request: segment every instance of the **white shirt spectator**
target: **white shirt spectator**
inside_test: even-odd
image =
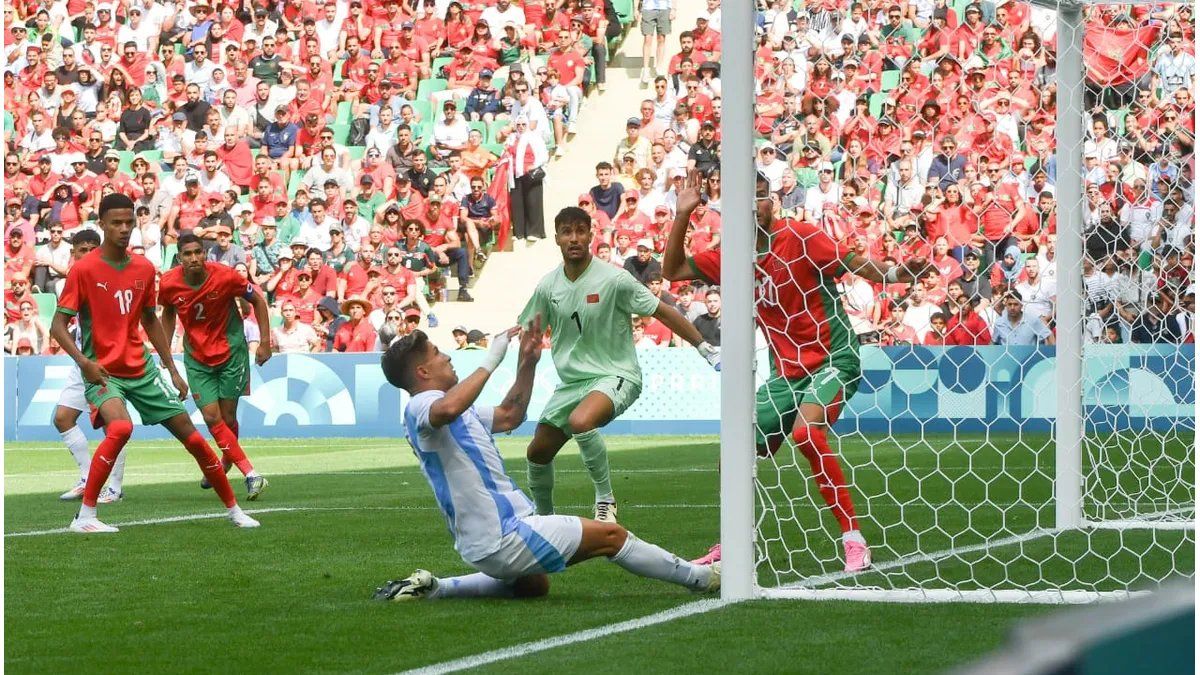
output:
[[[435,123],[433,130],[433,140],[435,144],[444,144],[454,146],[462,146],[466,144],[470,130],[468,123],[460,116],[456,116],[453,123],[447,124],[445,118]],[[449,152],[443,153],[439,149],[437,152],[443,156]]]
[[[317,339],[316,333],[310,325],[297,321],[293,325],[291,331],[282,326],[278,326],[272,330],[272,341],[280,353],[308,353],[311,349],[311,343]]]
[[[527,23],[523,10],[514,4],[509,4],[505,10],[501,11],[498,6],[487,7],[480,15],[480,20],[487,21],[492,37],[504,36],[504,26],[508,23],[513,23],[518,27],[518,31]]]
[[[323,189],[325,181],[331,179],[336,180],[343,191],[348,192],[353,189],[353,183],[350,173],[336,164],[332,169],[327,170],[322,162],[314,162],[313,166],[305,175],[301,183],[311,194],[315,192],[320,193]]]
[[[779,160],[777,156],[773,158],[769,158],[766,162],[762,161],[763,154],[759,153],[759,159],[756,163],[756,169],[764,175],[769,181],[770,191],[775,192],[782,188],[782,176],[784,171],[788,170],[787,163]]]
[[[366,148],[374,147],[380,150],[381,156],[386,156],[388,152],[397,141],[397,135],[396,130],[398,126],[394,120],[391,125],[386,129],[377,125],[373,127],[367,135],[364,142]]]
[[[919,306],[910,304],[906,312],[903,320],[903,324],[913,329],[918,341],[923,342],[931,327],[930,317],[935,313],[941,313],[940,307],[930,302],[924,302]]]
[[[544,106],[538,100],[531,96],[523,106],[518,100],[514,105],[510,118],[515,119],[524,113],[528,119],[530,128],[539,132],[545,142],[551,138],[553,130]]]
[[[834,182],[829,185],[828,191],[824,191],[820,185],[810,188],[806,191],[804,207],[805,219],[810,222],[816,223],[820,221],[825,208],[835,206],[839,203],[841,196],[840,184]]]
[[[196,84],[203,90],[210,84],[212,77],[212,72],[218,67],[211,61],[206,59],[204,63],[198,67],[194,60],[184,65],[184,77],[188,84]]]
[[[199,171],[200,184],[203,192],[222,193],[234,188],[231,180],[227,174],[220,170],[216,171],[210,176],[207,171]]]
[[[1162,204],[1157,200],[1147,200],[1136,203],[1126,203],[1119,212],[1119,219],[1122,225],[1129,227],[1131,245],[1135,247],[1149,248],[1149,241],[1155,226],[1162,214]]]
[[[332,243],[329,228],[336,224],[336,220],[327,215],[321,223],[317,223],[307,220],[302,221],[299,229],[292,243],[303,242],[310,247],[314,247],[322,251],[328,251]]]
[[[1031,319],[1039,319],[1044,316],[1049,316],[1053,312],[1056,295],[1056,284],[1053,279],[1039,274],[1037,282],[1032,283],[1025,281],[1019,282],[1012,287],[1022,296],[1024,304],[1024,311],[1026,316]]]

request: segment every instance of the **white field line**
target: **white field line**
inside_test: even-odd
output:
[[[684,604],[668,610],[605,626],[543,639],[406,671],[401,675],[432,675],[461,671],[564,646],[636,630],[715,610],[731,604],[719,599],[707,599]]]
[[[439,507],[431,506],[398,506],[326,507],[288,506],[244,510],[248,514],[332,511],[436,511]],[[190,514],[122,522],[109,522],[113,526],[122,527],[176,523],[227,517],[224,512],[205,512],[207,513]],[[622,504],[622,509],[719,509],[719,504],[671,504]],[[68,528],[59,528],[5,533],[4,538],[39,536],[68,533]],[[595,504],[563,505],[562,510],[585,511],[592,509]]]

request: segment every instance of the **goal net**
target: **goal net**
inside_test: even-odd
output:
[[[1195,460],[1194,247],[1194,25],[1188,5],[1112,4],[1041,6],[1011,1],[935,3],[932,16],[901,2],[866,17],[868,44],[838,39],[854,17],[813,8],[793,18],[766,13],[755,66],[756,129],[755,163],[775,193],[775,230],[783,219],[814,225],[845,251],[900,265],[927,256],[931,270],[913,285],[877,283],[856,274],[833,275],[818,245],[783,248],[755,258],[757,313],[787,291],[804,294],[803,308],[789,317],[792,345],[758,332],[756,383],[793,396],[757,396],[753,420],[761,437],[784,428],[785,443],[753,467],[753,579],[760,595],[910,601],[1086,602],[1125,596],[1177,576],[1194,577]],[[790,438],[797,404],[816,401],[840,415],[825,437],[840,466],[873,564],[863,571],[845,571],[847,553],[832,469]],[[795,96],[803,121],[797,133],[762,116],[789,87],[782,68],[796,34],[811,45],[806,86]],[[810,371],[780,386],[782,351],[821,352],[858,392],[845,404],[828,391],[827,373]],[[781,283],[775,263],[784,250],[802,251],[784,262],[794,273]],[[778,161],[798,180],[779,180]]]

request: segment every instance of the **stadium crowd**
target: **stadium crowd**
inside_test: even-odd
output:
[[[472,300],[467,287],[492,248],[506,240],[543,238],[541,183],[592,87],[603,89],[608,52],[627,26],[649,36],[669,30],[666,0],[294,0],[211,5],[205,0],[63,0],[5,4],[5,351],[16,354],[55,352],[44,326],[69,265],[71,232],[93,226],[100,197],[116,190],[136,197],[138,223],[132,247],[164,270],[175,264],[174,241],[188,230],[206,239],[210,260],[234,267],[270,297],[275,344],[282,351],[371,351],[424,323],[435,327],[437,303]],[[1060,205],[1055,200],[1055,14],[1022,2],[760,1],[756,66],[757,168],[769,180],[779,216],[814,221],[844,245],[898,261],[928,255],[935,270],[913,287],[881,287],[847,274],[841,281],[843,300],[862,343],[949,345],[1054,343],[1056,210],[1082,210],[1086,237],[1087,339],[1098,342],[1192,342],[1195,292],[1193,223],[1195,33],[1190,5],[1097,5],[1086,8],[1087,117],[1084,204]],[[720,289],[664,283],[659,260],[672,221],[677,189],[692,170],[704,174],[706,203],[694,212],[687,244],[693,253],[720,245],[721,0],[705,0],[698,20],[640,73],[647,94],[625,122],[625,135],[613,150],[578,143],[576,151],[596,154],[596,185],[576,201],[594,217],[596,256],[624,268],[695,321],[708,341],[719,345]],[[658,321],[634,318],[635,340],[649,347],[679,343]],[[464,327],[454,330],[461,349],[487,343]]]

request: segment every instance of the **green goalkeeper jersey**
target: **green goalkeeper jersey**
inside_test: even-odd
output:
[[[559,377],[565,384],[607,376],[619,376],[641,385],[641,373],[632,339],[631,316],[652,316],[657,310],[660,301],[627,271],[593,258],[579,278],[573,282],[567,278],[561,264],[541,280],[520,316],[521,326],[527,326],[537,314],[541,314],[543,323],[551,328],[552,355]]]

